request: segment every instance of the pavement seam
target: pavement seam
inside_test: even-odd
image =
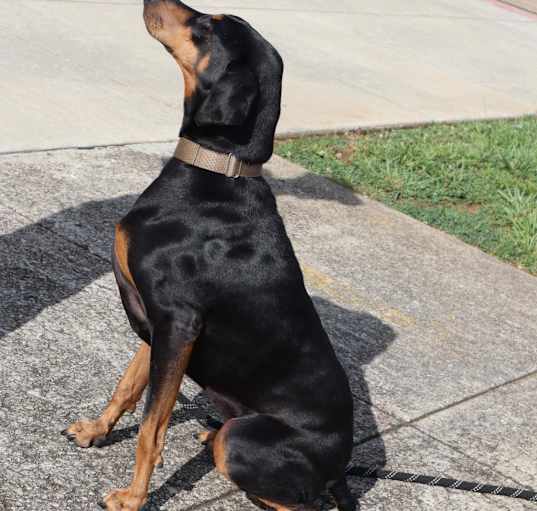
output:
[[[365,438],[354,444],[355,447],[386,434],[390,434],[406,427],[416,427],[415,425],[422,421],[435,415],[451,409],[501,389],[505,387],[519,383],[523,381],[537,376],[537,370],[524,375],[492,387],[439,408],[430,411],[410,420],[403,420],[396,415],[392,414],[370,402],[369,404],[384,413],[401,422],[393,426],[387,428],[380,432]]]
[[[532,487],[498,470],[493,466],[483,461],[444,441],[432,434],[412,424],[405,424],[398,427],[389,428],[378,434],[373,436],[368,440],[361,441],[359,444],[355,444],[355,448],[358,445],[364,445],[369,441],[386,434],[390,434],[406,427],[415,431],[429,438],[437,443],[480,466],[491,471],[491,473],[507,481],[527,490],[532,490]],[[443,477],[448,474],[442,473]]]
[[[493,466],[471,455],[456,447],[449,443],[442,440],[431,433],[414,425],[409,426],[413,429],[446,447],[471,460],[483,467],[485,467],[490,470],[495,474],[503,478],[507,481],[509,481],[519,486],[532,491],[532,488],[526,484],[510,476],[509,476],[498,470]]]
[[[530,373],[495,386],[446,406],[437,409],[422,415],[416,418],[387,428],[377,433],[364,438],[354,444],[354,448],[364,445],[377,438],[394,433],[405,428],[410,428],[428,437],[455,452],[471,460],[480,466],[489,469],[496,475],[514,483],[518,486],[528,489],[533,489],[525,483],[505,474],[494,467],[472,456],[460,449],[438,438],[433,434],[417,426],[417,424],[423,420],[437,414],[473,400],[487,394],[537,376],[537,370]],[[376,406],[371,403],[371,405],[398,420],[398,417]]]
[[[494,386],[444,406],[423,414],[406,422],[406,425],[412,425],[439,413],[446,411],[461,405],[508,386],[513,385],[534,377],[537,376],[537,370],[534,371],[513,379]]]
[[[397,122],[366,125],[352,124],[332,128],[302,129],[298,128],[281,131],[276,134],[276,140],[283,140],[311,136],[328,136],[356,132],[365,133],[388,130],[420,128],[439,124],[448,125],[453,125],[483,121],[517,120],[525,117],[537,115],[537,111],[530,111],[525,114],[519,115],[505,115],[474,117],[457,117],[445,119],[427,119],[415,122]],[[27,154],[77,150],[81,151],[151,144],[158,144],[175,143],[178,138],[158,140],[142,140],[100,144],[76,145],[57,146],[14,150],[0,150],[0,156],[10,156]]]
[[[4,156],[24,154],[29,154],[45,152],[45,153],[71,150],[86,151],[98,149],[103,149],[117,147],[122,147],[134,145],[155,144],[159,144],[176,142],[177,138],[164,140],[150,140],[130,141],[114,143],[65,146],[55,146],[47,148],[34,148],[10,151],[0,151],[0,156]]]
[[[535,10],[531,10],[530,8],[520,5],[519,3],[508,0],[495,0],[502,4],[504,4],[509,7],[511,7],[516,11],[520,11],[525,14],[529,14],[530,15],[532,20],[535,20],[537,12]]]

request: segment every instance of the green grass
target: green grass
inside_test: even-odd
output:
[[[529,117],[514,121],[479,122],[453,125],[438,125],[419,128],[333,136],[301,138],[277,142],[276,153],[315,172],[328,177],[360,193],[384,203],[424,222],[439,228],[504,260],[537,275],[537,117]]]

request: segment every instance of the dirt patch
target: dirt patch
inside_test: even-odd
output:
[[[459,204],[455,207],[461,211],[463,211],[472,214],[477,214],[480,210],[482,205],[478,204]]]
[[[337,152],[336,158],[346,164],[352,164],[353,160],[356,149],[356,142],[351,140],[350,140],[343,150]]]

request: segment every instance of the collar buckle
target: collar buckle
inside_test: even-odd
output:
[[[228,177],[236,179],[241,176],[242,166],[243,162],[234,157],[232,153],[228,154],[226,167],[225,174]]]

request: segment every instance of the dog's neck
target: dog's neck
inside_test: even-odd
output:
[[[198,168],[220,174],[230,178],[249,177],[258,177],[262,175],[262,164],[249,164],[237,158],[231,153],[220,152],[212,150],[198,143],[183,137],[179,139],[174,155],[178,160]]]

